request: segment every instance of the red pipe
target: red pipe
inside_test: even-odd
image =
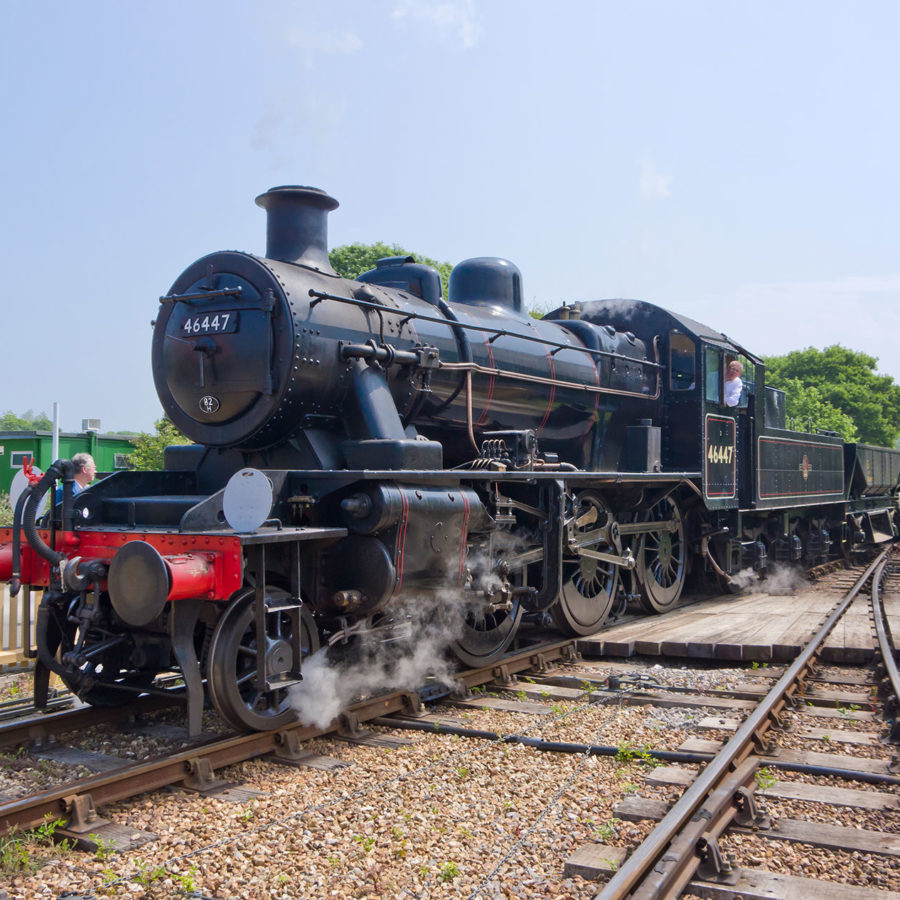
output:
[[[7,582],[12,578],[13,564],[12,543],[4,543],[0,545],[0,582]]]

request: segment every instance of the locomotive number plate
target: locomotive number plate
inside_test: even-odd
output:
[[[232,333],[238,331],[239,320],[237,311],[222,312],[206,314],[187,317],[183,322],[180,331],[186,336],[200,335],[220,333]]]

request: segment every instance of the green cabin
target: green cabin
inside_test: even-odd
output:
[[[126,457],[134,451],[133,436],[118,434],[104,434],[94,431],[86,431],[81,433],[70,433],[60,432],[58,458],[70,458],[80,452],[89,452],[96,462],[99,478],[118,470],[130,468]],[[25,459],[31,457],[34,464],[44,471],[52,464],[52,433],[48,431],[0,431],[0,492],[9,494],[12,478],[22,467]]]

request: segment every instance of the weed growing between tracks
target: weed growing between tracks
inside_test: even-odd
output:
[[[54,819],[48,817],[43,824],[33,831],[15,832],[0,839],[0,875],[9,876],[38,870],[51,857],[64,857],[74,846],[73,842],[55,837],[55,832],[65,824],[62,818]]]

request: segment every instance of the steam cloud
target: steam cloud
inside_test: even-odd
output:
[[[766,575],[763,579],[751,568],[746,568],[731,576],[731,583],[743,591],[753,589],[771,595],[785,595],[809,586],[809,583],[798,570],[793,567],[775,564],[769,567]]]
[[[333,648],[324,647],[302,662],[303,681],[289,690],[289,700],[304,724],[325,729],[341,711],[358,699],[383,691],[418,689],[430,677],[443,686],[452,687],[456,684],[452,661],[446,652],[450,645],[461,638],[468,616],[478,616],[482,601],[480,592],[499,589],[502,580],[494,573],[497,555],[511,556],[529,546],[528,537],[501,532],[492,534],[486,544],[468,554],[467,565],[474,590],[457,589],[437,591],[397,598],[387,610],[397,631],[374,630],[357,632],[353,655],[346,660],[335,661]]]
[[[345,708],[357,699],[387,690],[411,690],[421,687],[429,677],[448,688],[455,685],[453,665],[444,652],[461,634],[467,608],[460,592],[440,592],[425,599],[419,597],[400,600],[391,617],[402,632],[408,629],[408,635],[404,637],[378,630],[360,633],[352,658],[335,663],[331,648],[322,648],[302,663],[303,681],[289,691],[290,702],[303,723],[324,729]]]

